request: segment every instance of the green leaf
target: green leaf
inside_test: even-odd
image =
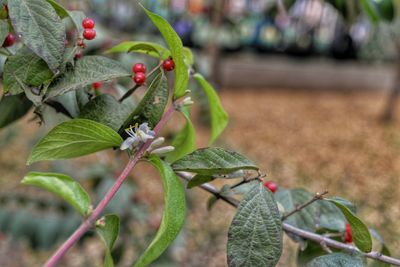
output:
[[[82,109],[79,117],[85,119],[96,121],[109,127],[116,131],[118,131],[123,124],[126,119],[129,115],[132,109],[131,104],[120,103],[112,96],[108,94],[103,94],[96,97],[87,103]]]
[[[187,187],[189,189],[196,187],[203,184],[214,180],[214,177],[213,177],[209,175],[196,175],[188,182]]]
[[[345,219],[340,210],[331,203],[324,201],[317,201],[289,217],[284,221],[291,225],[308,231],[314,232],[317,230],[316,226],[335,231],[344,231],[346,222]],[[286,212],[289,212],[293,210],[298,206],[305,203],[314,197],[315,195],[303,189],[297,188],[288,190],[280,188],[274,195],[275,199],[283,206]]]
[[[375,1],[375,5],[376,4],[380,15],[382,19],[386,20],[388,22],[392,22],[394,19],[396,14],[396,8],[393,2],[393,0],[378,0],[380,1]]]
[[[231,267],[255,267],[259,266],[262,267],[275,266],[279,260],[282,253],[282,225],[277,205],[271,193],[260,183],[253,187],[244,197],[240,204],[229,229],[227,249],[228,265]]]
[[[321,256],[316,258],[310,262],[307,266],[308,267],[329,267],[333,266],[338,267],[363,267],[364,265],[362,260],[360,257],[352,256],[347,254],[341,253],[332,253],[332,254]]]
[[[175,162],[172,166],[175,171],[187,171],[196,173],[204,175],[223,174],[231,173],[235,171],[245,169],[249,169],[258,170],[258,167],[251,161],[242,155],[238,153],[231,151],[226,150],[222,148],[203,148],[195,151],[187,155]]]
[[[46,160],[50,160],[67,159],[86,155],[109,148],[120,146],[123,140],[114,130],[102,124],[86,119],[73,119],[60,124],[54,128],[42,139],[36,144],[31,153],[28,160],[28,164],[39,161]]]
[[[370,252],[372,249],[372,238],[368,228],[360,219],[351,212],[349,208],[344,205],[340,202],[333,199],[326,199],[329,201],[334,204],[340,209],[350,225],[352,233],[354,245],[355,244],[361,251],[366,252]]]
[[[114,265],[113,260],[111,254],[111,252],[118,237],[120,225],[120,220],[118,216],[116,215],[107,215],[103,217],[105,218],[100,219],[99,223],[96,223],[96,231],[99,235],[104,243],[106,247],[106,250],[104,262],[104,267],[113,267]]]
[[[9,33],[9,25],[7,21],[5,20],[0,20],[0,44],[3,44],[5,39]]]
[[[151,42],[137,41],[125,41],[113,47],[105,52],[106,53],[124,53],[133,52],[142,54],[146,54],[152,57],[159,59],[160,57],[163,59],[167,59],[171,54],[171,52],[166,48],[156,43]]]
[[[177,133],[172,143],[175,148],[176,149],[168,154],[166,159],[170,162],[173,162],[192,152],[196,149],[196,132],[192,123],[190,119],[190,113],[188,107],[180,107],[181,114],[185,117],[186,123],[180,132]]]
[[[306,267],[309,262],[315,258],[324,255],[326,255],[326,253],[322,248],[320,244],[310,241],[309,240],[306,244],[306,248],[304,250],[299,246],[297,257],[297,267]]]
[[[60,17],[60,18],[64,18],[69,17],[74,25],[78,32],[78,34],[82,34],[83,30],[82,21],[86,16],[85,15],[82,11],[69,11],[66,9],[64,7],[54,0],[46,0],[48,3],[52,5],[56,12]]]
[[[186,47],[183,47],[183,51],[186,64],[189,65],[193,65],[194,63],[194,57],[192,52],[190,48]]]
[[[175,65],[174,74],[175,74],[174,87],[174,98],[176,99],[183,96],[187,90],[189,78],[188,75],[188,68],[184,60],[184,55],[182,42],[178,35],[171,26],[165,19],[160,16],[156,14],[151,12],[142,6],[143,9],[148,16],[154,24],[159,30],[167,44],[171,52],[171,55],[174,61]]]
[[[168,247],[173,242],[183,226],[185,218],[186,210],[185,195],[184,188],[176,175],[169,165],[156,156],[152,155],[149,160],[159,172],[162,179],[164,190],[164,201],[165,203],[162,221],[159,229],[155,237],[144,253],[143,253],[133,267],[142,267],[147,266],[160,256]]]
[[[86,56],[77,61],[74,68],[63,75],[57,80],[50,85],[47,99],[63,94],[70,91],[79,89],[85,86],[90,85],[95,82],[99,82],[124,77],[128,77],[132,75],[129,71],[124,68],[119,62],[102,56]]]
[[[379,15],[377,12],[377,11],[373,5],[370,0],[360,0],[360,3],[363,10],[374,24],[378,23],[380,19]]]
[[[57,72],[58,69],[63,60],[63,56],[65,49],[64,41],[65,39],[65,26],[50,3],[40,0],[9,0],[8,3],[9,15],[15,32],[22,37],[23,43],[31,49],[31,50],[45,61],[53,72]]]
[[[21,183],[25,185],[30,185],[38,187],[46,190],[53,193],[62,198],[67,202],[73,206],[81,215],[86,216],[90,213],[90,198],[87,192],[83,189],[79,183],[75,181],[69,176],[57,173],[52,173],[30,172],[24,178]]]
[[[53,77],[53,73],[48,67],[45,61],[39,57],[29,49],[25,45],[16,52],[16,54],[9,57],[8,58],[4,66],[4,91],[14,95],[24,92],[24,90],[17,81],[18,79],[25,84],[33,87],[37,87],[48,81]]]
[[[54,0],[46,0],[54,9],[59,17],[62,18],[68,17],[69,16],[68,9],[67,11],[64,7]]]
[[[125,129],[136,123],[140,124],[148,121],[149,127],[154,128],[157,124],[161,118],[164,112],[166,105],[168,101],[168,82],[163,72],[160,72],[154,79],[150,85],[145,95],[141,101],[135,109],[124,122],[123,126],[119,129],[119,133],[123,135]]]
[[[8,125],[22,117],[29,111],[33,104],[28,100],[24,94],[19,95],[9,96],[3,96],[0,101],[0,129]]]
[[[207,96],[209,104],[211,120],[211,130],[210,145],[214,142],[224,130],[228,123],[229,118],[227,112],[223,108],[219,98],[213,87],[207,82],[201,74],[195,74],[194,77],[197,82],[198,82],[205,92]]]

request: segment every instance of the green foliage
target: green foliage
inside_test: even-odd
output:
[[[9,0],[8,3],[9,15],[14,29],[16,33],[22,36],[22,40],[24,44],[45,61],[53,72],[57,72],[63,60],[63,56],[65,49],[64,41],[65,37],[65,26],[50,3],[40,0]]]
[[[96,121],[109,127],[116,131],[118,131],[123,124],[126,119],[129,115],[132,109],[131,105],[127,102],[123,103],[119,103],[114,97],[108,94],[102,94],[89,101],[82,109],[79,117],[85,119]]]
[[[329,201],[336,205],[342,212],[346,218],[351,227],[352,234],[354,243],[361,251],[366,252],[370,252],[372,249],[372,238],[368,228],[361,220],[350,211],[348,207],[344,205],[340,202],[333,199],[329,199],[328,202]]]
[[[96,82],[131,76],[131,73],[127,70],[117,61],[101,56],[86,56],[77,61],[73,69],[68,71],[50,85],[47,99],[64,94],[70,91],[79,89]]]
[[[133,52],[143,54],[159,59],[159,58],[163,59],[167,59],[171,54],[171,52],[166,48],[156,43],[151,42],[133,41],[126,41],[117,45],[106,51],[106,53],[124,53]]]
[[[249,169],[258,170],[258,167],[251,161],[242,155],[236,152],[231,151],[221,148],[203,148],[195,151],[187,155],[175,162],[172,166],[175,171],[187,171],[192,172],[203,175],[224,174],[231,173],[235,171],[245,169]]]
[[[247,267],[245,266],[254,267],[258,266],[262,267],[275,266],[279,260],[282,253],[282,226],[280,216],[277,205],[273,198],[272,193],[260,183],[253,187],[244,197],[239,206],[236,214],[229,229],[227,250],[228,256],[228,265],[231,267]]]
[[[374,7],[372,1],[368,0],[360,0],[360,3],[363,10],[368,16],[373,23],[378,23],[380,19],[379,15],[377,11]]]
[[[317,227],[327,229],[334,231],[344,231],[346,222],[345,219],[340,210],[331,203],[324,201],[316,201],[300,211],[292,215],[285,220],[289,224],[302,229],[313,232],[317,231]],[[298,206],[305,203],[314,197],[313,194],[303,189],[280,189],[274,194],[275,198],[284,208],[287,213],[293,210]]]
[[[29,111],[33,104],[28,100],[24,94],[19,95],[9,96],[3,96],[0,101],[0,129],[12,123],[17,120],[23,116]]]
[[[0,20],[0,42],[2,45],[9,32],[9,27],[8,22],[4,20]]]
[[[363,267],[364,265],[362,260],[360,257],[348,255],[349,254],[339,253],[332,253],[332,254],[321,256],[316,258],[310,262],[307,266],[308,267],[329,267],[333,266],[338,267]]]
[[[90,154],[105,149],[119,146],[123,140],[115,131],[108,127],[97,122],[85,119],[73,119],[60,124],[54,128],[42,139],[36,144],[31,153],[28,160],[28,164],[38,161],[45,160],[67,159]]]
[[[106,250],[104,262],[104,267],[113,267],[114,265],[113,258],[112,260],[111,252],[118,237],[120,225],[120,220],[118,216],[116,215],[105,215],[96,225],[96,231],[99,235],[104,243],[106,247]]]
[[[175,150],[167,154],[167,161],[173,162],[192,152],[196,149],[196,133],[193,125],[190,119],[190,113],[188,107],[181,107],[180,110],[186,121],[186,123],[182,130],[176,134],[172,144],[175,148]]]
[[[148,16],[154,24],[157,27],[164,38],[171,52],[171,55],[174,61],[175,65],[174,74],[175,72],[174,87],[174,98],[176,99],[183,96],[187,90],[189,78],[188,75],[188,69],[185,63],[184,59],[184,55],[182,41],[169,23],[165,19],[158,15],[149,11],[142,6],[143,9]]]
[[[386,21],[391,22],[393,21],[396,15],[396,8],[394,3],[393,1],[395,0],[381,0],[379,1],[373,1],[375,2],[379,13],[382,19]]]
[[[16,79],[28,86],[37,87],[48,81],[53,77],[53,73],[48,67],[46,62],[38,56],[25,46],[22,46],[16,53],[16,54],[9,57],[6,62],[4,68],[3,81],[4,79],[4,92],[8,92],[14,95],[25,92],[24,90],[17,81]]]
[[[322,248],[320,244],[310,241],[309,241],[305,244],[305,248],[303,250],[301,247],[298,249],[297,260],[297,267],[306,267],[309,262],[315,258],[326,254],[326,253]]]
[[[124,134],[124,130],[134,124],[137,123],[141,124],[148,121],[149,127],[154,128],[161,118],[164,112],[168,99],[169,90],[168,89],[168,82],[163,72],[159,72],[153,80],[148,89],[146,94],[133,112],[129,116],[125,121],[122,127],[120,127],[119,132],[122,136]]]
[[[227,125],[229,119],[228,115],[223,108],[219,98],[213,87],[207,82],[201,74],[195,74],[194,77],[197,82],[198,82],[205,92],[209,103],[211,120],[211,131],[210,144],[212,144],[219,136],[223,131]]]
[[[162,221],[159,229],[155,237],[151,243],[135,264],[134,267],[142,267],[147,266],[161,255],[175,239],[183,226],[186,213],[186,205],[184,188],[170,166],[159,158],[153,155],[149,159],[151,163],[159,172],[162,179],[164,190],[164,211]]]
[[[29,172],[24,178],[21,183],[25,185],[32,185],[46,190],[53,193],[62,198],[67,202],[73,206],[81,215],[86,216],[90,213],[90,198],[87,192],[75,181],[69,176],[57,173],[51,173]]]
[[[201,175],[197,174],[188,182],[187,187],[189,189],[193,188],[194,187],[198,186],[211,181],[215,178],[210,175]]]

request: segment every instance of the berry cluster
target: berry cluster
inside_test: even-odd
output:
[[[82,21],[82,25],[84,29],[83,34],[84,39],[89,40],[93,40],[96,36],[96,31],[94,30],[95,24],[94,20],[90,18],[86,18]]]
[[[134,82],[138,85],[142,85],[145,83],[146,79],[146,68],[145,64],[141,63],[137,63],[133,65],[132,70],[134,74],[135,74],[133,78]]]

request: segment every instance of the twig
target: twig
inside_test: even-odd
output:
[[[282,221],[286,220],[287,218],[296,213],[300,211],[314,202],[318,200],[321,200],[325,194],[326,195],[328,192],[329,191],[325,191],[322,193],[316,193],[313,198],[306,202],[298,206],[293,210],[289,212],[282,217]]]
[[[255,177],[246,178],[246,177],[241,181],[231,186],[230,189],[233,189],[242,185],[256,180],[261,181],[261,178],[264,176],[259,173],[260,174]]]
[[[136,84],[133,88],[129,89],[118,101],[121,103],[133,93],[137,90],[136,89],[140,87],[140,86]]]
[[[142,145],[134,156],[129,161],[126,166],[113,185],[109,190],[101,201],[91,214],[79,227],[58,249],[51,257],[44,266],[47,267],[52,267],[56,265],[60,260],[74,244],[78,242],[81,237],[93,226],[96,221],[100,216],[105,208],[112,199],[128,176],[130,172],[136,164],[143,156],[153,140],[149,140]],[[153,129],[156,135],[160,132],[161,129],[172,116],[176,108],[177,103],[175,103],[170,106],[154,129]]]
[[[282,226],[284,231],[295,235],[302,238],[321,244],[322,241],[328,247],[346,251],[351,253],[355,252],[365,257],[383,262],[397,266],[400,266],[400,259],[395,258],[383,255],[382,253],[376,251],[372,251],[368,253],[362,252],[354,246],[343,243],[329,238],[322,235],[307,231],[293,226],[287,223],[282,222]],[[213,186],[207,183],[198,186],[204,190],[215,195],[219,195],[219,190]],[[239,206],[239,201],[232,197],[220,196],[220,198],[232,206],[236,208]],[[176,174],[184,179],[189,182],[192,178],[194,176],[186,172],[179,172]]]

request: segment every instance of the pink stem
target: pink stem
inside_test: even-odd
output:
[[[146,151],[149,147],[152,141],[153,140],[149,140],[143,144],[134,156],[128,162],[122,173],[121,173],[116,181],[98,205],[91,214],[79,227],[58,249],[51,257],[44,266],[47,267],[51,267],[55,266],[71,247],[80,240],[81,237],[92,227],[103,211],[109,202],[110,202],[121,186],[122,184],[138,161],[142,158]],[[159,122],[154,129],[156,136],[166,123],[172,116],[175,110],[175,104],[173,103],[165,113]]]

